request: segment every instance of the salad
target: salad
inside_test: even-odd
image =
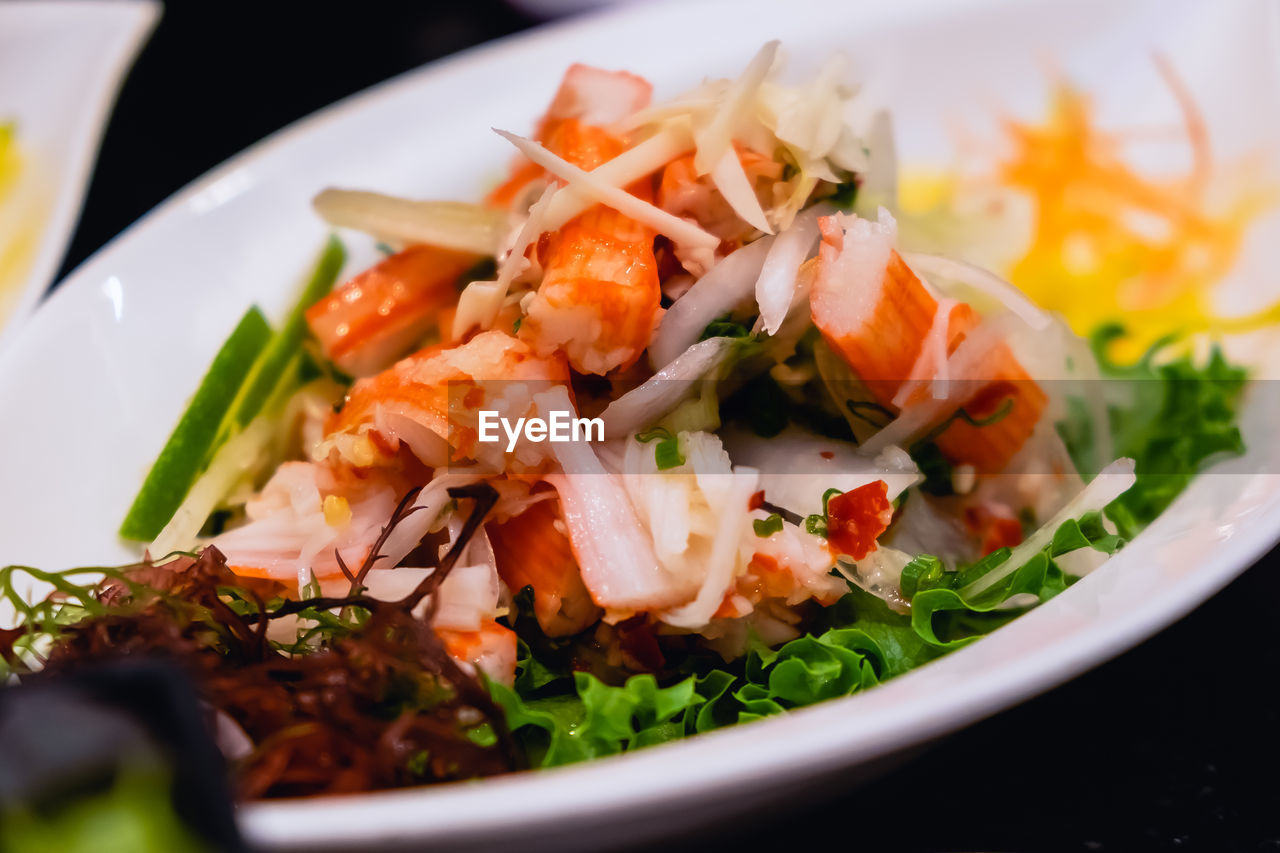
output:
[[[336,236],[324,248],[290,312],[275,325],[251,307],[226,340],[124,517],[120,535],[146,547],[136,566],[51,571],[13,566],[0,570],[0,591],[19,616],[0,636],[9,676],[34,681],[129,655],[165,655],[193,678],[244,798],[352,792],[472,778],[617,754],[865,690],[978,639],[1086,576],[1163,511],[1207,461],[1244,451],[1236,419],[1247,376],[1200,336],[1141,336],[1136,357],[1122,348],[1136,337],[1108,321],[1079,330],[996,273],[910,239],[922,220],[902,207],[887,115],[856,131],[844,118],[851,98],[839,57],[801,86],[781,82],[777,43],[766,44],[735,80],[711,80],[665,103],[636,74],[572,65],[531,136],[498,131],[515,149],[507,178],[477,203],[411,200],[350,189],[325,189],[313,206],[333,227],[371,235],[385,257],[353,274]],[[1107,228],[1107,248],[1133,237],[1091,208],[1061,240]],[[1056,234],[1041,228],[1023,270],[1047,270]],[[1038,196],[1042,225],[1066,208],[1062,193]],[[1009,169],[1015,183],[1051,185],[1031,169]],[[1150,200],[1146,184],[1114,181],[1106,186]],[[1071,169],[1098,166],[1094,151],[1082,149]],[[52,591],[44,597],[19,594],[32,580]],[[1160,268],[1166,286],[1178,286],[1176,264]]]

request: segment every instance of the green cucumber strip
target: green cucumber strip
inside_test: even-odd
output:
[[[119,532],[123,538],[140,541],[151,541],[163,528],[198,477],[213,449],[220,419],[236,396],[257,359],[271,338],[271,329],[261,311],[255,306],[246,313],[218,352],[185,411],[153,465],[122,524]]]
[[[300,351],[306,332],[305,311],[330,292],[346,258],[345,248],[337,238],[331,235],[297,301],[282,325],[258,357],[235,398],[226,411],[218,428],[216,439],[210,448],[204,462],[227,440],[257,416],[278,385],[295,354]]]

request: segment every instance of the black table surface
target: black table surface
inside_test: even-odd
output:
[[[673,848],[828,846],[837,838],[847,850],[1243,850],[1280,848],[1280,790],[1275,763],[1280,754],[1276,653],[1280,552],[1274,551],[1213,599],[1154,638],[1062,687],[960,732],[870,784],[854,788],[834,785],[822,802],[812,800],[676,842]],[[371,84],[467,47],[537,23],[494,0],[442,4],[419,2],[326,5],[295,2],[172,2],[125,85],[108,128],[82,217],[64,265],[63,275],[149,209],[213,166],[287,123]]]

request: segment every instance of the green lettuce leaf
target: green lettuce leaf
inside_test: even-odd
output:
[[[1134,458],[1138,482],[1107,508],[1107,516],[1115,522],[1121,535],[1129,539],[1158,516],[1184,490],[1194,476],[1208,464],[1220,458],[1242,454],[1245,449],[1238,425],[1238,415],[1248,375],[1246,369],[1228,362],[1216,344],[1202,365],[1189,354],[1157,364],[1157,357],[1174,342],[1173,338],[1162,339],[1133,364],[1119,365],[1108,356],[1110,345],[1125,334],[1123,327],[1111,324],[1097,329],[1090,342],[1105,378],[1125,381],[1110,385],[1124,390],[1123,398],[1107,401],[1116,455]],[[1077,461],[1090,450],[1077,440],[1079,431],[1066,427],[1062,432]]]
[[[1055,560],[1061,555],[1087,547],[1110,555],[1121,547],[1124,540],[1106,529],[1100,512],[1090,512],[1076,520],[1069,520],[1060,525],[1049,543],[1001,580],[980,592],[970,591],[974,582],[1012,559],[1012,550],[1003,547],[959,572],[936,572],[930,567],[912,572],[913,582],[918,589],[911,599],[911,624],[916,634],[927,643],[942,649],[958,648],[1005,623],[1018,613],[1019,609],[997,610],[1014,595],[1029,594],[1043,602],[1062,592],[1071,581]],[[917,558],[915,562],[927,563],[927,558]]]

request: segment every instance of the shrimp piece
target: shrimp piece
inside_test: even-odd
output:
[[[505,459],[504,443],[479,443],[479,410],[491,410],[511,420],[531,414],[531,394],[551,384],[568,383],[569,375],[563,359],[556,355],[537,357],[524,342],[493,329],[477,335],[462,345],[429,347],[374,376],[356,381],[340,410],[331,418],[328,436],[319,449],[321,456],[336,452],[341,459],[357,468],[389,463],[404,444],[424,464],[435,469],[453,461],[474,459],[502,471]]]
[[[658,266],[653,247],[655,232],[606,206],[596,205],[568,223],[546,241],[545,251],[540,252],[544,273],[541,285],[529,305],[519,333],[541,356],[563,350],[573,368],[581,373],[602,374],[634,364],[649,342],[661,313]],[[561,122],[545,143],[549,149],[580,168],[591,169],[624,151],[625,141],[601,129],[570,119]],[[652,196],[648,181],[641,181],[628,190],[646,201]]]
[[[966,303],[953,303],[944,310],[893,248],[897,225],[883,211],[879,224],[838,214],[820,220],[822,235],[817,277],[810,294],[811,316],[829,347],[858,375],[879,404],[895,413],[923,399],[928,377],[947,371],[947,362],[978,324],[978,314]],[[971,464],[981,472],[1001,471],[1031,434],[1048,401],[1044,391],[1030,378],[1005,343],[994,344],[958,379],[965,390],[954,399],[974,420],[998,413],[1008,405],[1008,412],[992,423],[979,427],[958,418],[937,439],[938,446],[953,462]],[[940,409],[938,423],[956,409]]]
[[[437,627],[436,632],[443,642],[446,650],[462,669],[472,675],[479,669],[490,679],[511,687],[514,681],[517,656],[517,637],[515,632],[491,620],[477,631],[460,631]]]
[[[569,67],[544,117],[539,123],[534,138],[546,145],[564,122],[572,120],[593,126],[612,125],[650,104],[653,86],[642,77],[623,71],[608,71],[578,63]],[[493,207],[508,208],[528,185],[544,176],[544,170],[521,156],[515,160],[510,178],[490,193],[486,200]]]
[[[348,374],[359,377],[377,372],[405,353],[437,324],[441,311],[458,301],[457,279],[482,259],[477,255],[417,244],[389,257],[343,284],[306,311],[306,320],[327,358]]]
[[[566,532],[557,501],[547,500],[530,505],[524,512],[501,523],[490,523],[487,527],[493,548],[499,575],[513,593],[529,585],[533,588],[535,614],[544,633],[552,637],[566,636],[578,633],[597,621],[601,612],[590,598]]]

